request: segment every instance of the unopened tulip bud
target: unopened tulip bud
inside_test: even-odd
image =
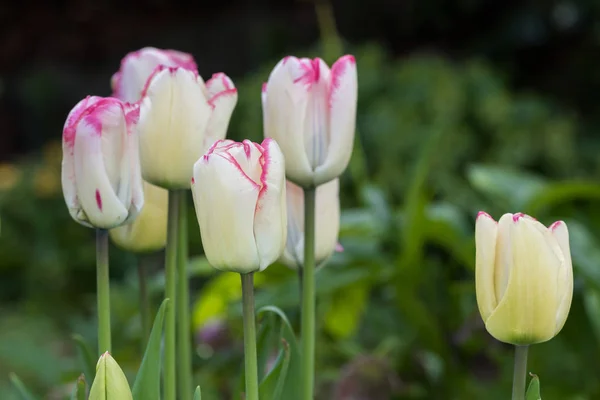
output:
[[[138,137],[134,126],[139,116],[139,110],[137,106],[124,103],[117,99],[89,96],[76,105],[67,118],[63,132],[62,186],[65,200],[71,216],[79,223],[91,227],[109,229],[131,221],[140,211],[144,203],[139,162]]]
[[[333,253],[336,249],[340,222],[339,180],[337,178],[316,188],[315,233],[315,264],[320,267]],[[304,258],[304,190],[288,180],[286,185],[287,219],[287,240],[285,249],[281,258],[282,262],[291,268],[302,267]]]
[[[281,256],[286,240],[285,168],[283,156],[276,142],[271,139],[265,139],[260,145],[246,140],[242,143],[225,140],[216,142],[204,156],[194,166],[194,177],[192,183],[192,192],[204,249],[207,259],[212,266],[220,270],[246,273],[263,270]]]
[[[141,101],[139,128],[142,171],[144,179],[155,185],[170,189],[180,189],[189,188],[193,165],[208,149],[216,141],[225,137],[230,118],[237,101],[237,91],[230,79],[222,73],[216,74],[205,84],[197,72],[180,67],[172,68],[159,66],[148,80]]]
[[[499,341],[516,345],[525,345],[545,342],[558,334],[566,322],[571,303],[573,291],[573,279],[568,230],[566,224],[561,221],[556,222],[548,228],[532,218],[521,213],[503,215],[497,223],[487,213],[479,212],[476,224],[476,289],[478,306],[488,332]]]
[[[357,98],[357,71],[354,56],[346,55],[335,62],[330,70],[324,61],[318,58],[311,60],[306,58],[300,59],[290,56],[280,61],[271,73],[268,81],[263,87],[263,101],[264,135],[275,139],[279,143],[286,160],[286,172],[288,179],[303,187],[313,187],[327,182],[341,175],[347,166],[352,153],[356,114]]]
[[[125,250],[138,253],[150,252],[159,250],[165,247],[167,236],[168,198],[168,191],[159,187],[143,182],[144,198],[144,206],[140,213],[133,222],[110,230],[109,234],[113,242],[118,246]]]
[[[127,102],[135,102],[139,100],[147,80],[158,65],[163,65],[167,67],[181,67],[190,70],[195,71],[197,67],[192,55],[182,52],[174,50],[164,50],[151,47],[148,47],[129,53],[122,59],[119,71],[112,76],[111,83],[113,91],[113,96]]]
[[[100,358],[97,364],[95,377],[90,391],[89,400],[132,400],[132,394],[127,380],[123,372],[118,364],[107,351]]]

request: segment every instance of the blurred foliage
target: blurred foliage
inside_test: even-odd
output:
[[[557,339],[531,348],[529,369],[541,377],[544,399],[594,399],[600,397],[600,382],[596,378],[600,348],[600,214],[598,210],[600,162],[598,145],[579,139],[584,125],[569,112],[534,93],[514,93],[491,66],[478,59],[455,63],[430,52],[393,60],[376,44],[353,49],[359,68],[358,124],[354,155],[341,183],[342,218],[340,241],[345,249],[318,272],[318,313],[317,370],[319,399],[505,399],[510,391],[512,371],[512,349],[492,339],[485,330],[476,307],[473,278],[474,262],[473,224],[477,211],[485,210],[496,217],[505,212],[529,212],[547,225],[560,218],[568,221],[575,267],[575,293],[569,321]],[[41,154],[33,154],[16,164],[0,165],[0,213],[2,220],[0,271],[0,399],[16,400],[7,376],[13,371],[34,390],[50,399],[65,399],[82,368],[71,334],[78,333],[89,343],[95,343],[95,288],[93,232],[74,223],[68,215],[60,189],[60,144],[50,143]],[[194,382],[200,383],[204,399],[234,398],[232,391],[240,381],[240,360],[242,355],[239,283],[232,275],[213,272],[202,255],[193,209],[189,211],[193,257],[188,264],[193,286],[193,317],[196,345]],[[142,261],[152,274],[152,292],[157,306],[162,293],[161,253],[142,260],[111,247],[111,262],[114,353],[131,381],[141,359],[141,327],[137,312],[136,264]],[[276,60],[272,60],[238,83],[240,98],[230,126],[230,138],[262,140],[260,89]],[[284,310],[297,331],[299,292],[295,272],[277,264],[258,275],[257,307],[274,305]]]

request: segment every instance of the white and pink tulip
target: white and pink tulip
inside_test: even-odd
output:
[[[284,158],[279,147],[275,141],[268,138],[260,144],[246,140],[240,143],[229,140],[222,140],[215,143],[209,150],[194,166],[193,178],[191,187],[205,254],[210,264],[219,270],[246,273],[263,270],[279,258],[284,249],[286,241],[286,195]]]
[[[274,138],[280,145],[286,160],[286,172],[288,179],[303,187],[314,187],[327,182],[341,175],[347,166],[352,152],[355,127],[357,99],[357,72],[355,58],[350,55],[345,55],[336,61],[330,70],[324,61],[318,58],[312,60],[307,58],[300,59],[290,56],[280,61],[271,73],[267,83],[263,85],[262,97],[264,125],[264,136]]]
[[[144,202],[138,150],[138,137],[134,128],[139,116],[139,106],[125,103],[115,98],[106,98],[89,96],[76,105],[67,117],[63,132],[62,186],[65,200],[71,216],[78,222],[86,226],[107,229],[115,227],[131,221],[140,211]]]

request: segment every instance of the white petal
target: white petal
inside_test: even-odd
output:
[[[303,247],[304,225],[304,192],[302,188],[288,180],[286,184],[287,226],[287,239],[284,253],[282,257],[282,261],[291,268],[296,268],[302,266],[303,262]]]
[[[329,123],[330,117],[330,110],[328,104],[329,98],[330,72],[328,67],[323,60],[317,58],[314,60],[308,60],[304,62],[305,67],[304,74],[302,78],[306,80],[305,86],[309,93],[309,98],[307,106],[304,127],[304,144],[309,163],[313,171],[325,162],[328,152],[330,141]]]
[[[207,127],[204,147],[207,148],[217,140],[225,138],[232,113],[236,105],[238,97],[237,91],[232,82],[225,74],[220,73],[214,75],[206,84],[209,100],[209,104],[212,108],[212,113]]]
[[[236,164],[218,153],[214,153],[203,157],[194,165],[194,180],[192,186],[192,191],[197,218],[199,223],[204,250],[208,260],[212,266],[218,269],[243,273],[253,272],[259,269],[260,262],[254,235],[254,214],[258,198],[259,188],[249,180]]]
[[[211,108],[204,95],[203,86],[195,73],[181,68],[166,68],[154,75],[142,100],[138,127],[140,134],[140,154],[143,177],[149,182],[162,187],[173,189],[188,188],[194,163],[205,152],[204,143],[205,132],[211,113]]]
[[[549,228],[551,233],[558,243],[563,255],[563,262],[560,268],[558,278],[558,286],[557,291],[559,299],[556,321],[556,334],[558,334],[563,327],[567,319],[571,305],[573,293],[573,275],[572,264],[569,241],[569,236],[567,226],[563,221],[557,221]]]
[[[312,185],[313,172],[304,149],[304,129],[306,110],[309,98],[309,92],[300,75],[301,67],[301,61],[294,57],[287,57],[280,61],[271,73],[267,83],[264,107],[264,114],[267,118],[264,122],[264,136],[274,138],[279,145],[286,159],[286,173],[289,179],[301,185]]]
[[[316,226],[315,257],[317,265],[322,265],[333,253],[336,247],[338,238],[340,221],[339,180],[335,179],[325,184],[318,186],[316,190]]]
[[[128,213],[115,192],[107,175],[102,152],[101,135],[114,134],[119,134],[119,132],[109,132],[104,130],[100,133],[94,125],[90,124],[88,120],[84,119],[79,123],[74,149],[75,178],[77,194],[84,215],[77,218],[86,220],[95,227],[108,229],[122,224],[127,217]]]
[[[133,108],[126,110],[125,118],[126,122],[128,135],[127,140],[127,147],[126,149],[129,154],[129,170],[131,186],[131,195],[128,210],[128,216],[127,221],[132,221],[143,208],[145,202],[143,178],[142,180],[139,152],[139,134],[137,129],[137,125],[139,118],[139,104]],[[148,183],[147,186],[153,186]]]
[[[500,303],[507,288],[512,268],[514,263],[513,258],[512,240],[510,236],[511,234],[511,229],[514,223],[513,218],[513,214],[507,213],[502,216],[498,221],[496,245],[495,256],[494,280],[495,300],[496,304]]]
[[[329,96],[330,120],[329,125],[330,139],[325,162],[315,169],[315,184],[321,184],[341,175],[347,166],[352,153],[356,119],[357,95],[357,72],[355,59],[350,54],[342,57],[331,68],[331,80]]]
[[[261,143],[264,150],[261,162],[262,167],[261,188],[256,207],[254,222],[254,233],[260,261],[260,270],[263,270],[279,258],[285,247],[287,231],[287,225],[285,187],[285,167],[284,158],[278,145],[274,140],[267,138]]]
[[[490,216],[486,213],[480,212],[477,217],[475,229],[476,259],[476,290],[477,302],[482,318],[485,322],[497,305],[494,283],[494,275],[498,229],[497,222]]]

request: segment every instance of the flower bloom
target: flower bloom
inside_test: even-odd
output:
[[[148,78],[159,64],[168,67],[180,67],[194,71],[198,69],[192,55],[186,53],[174,50],[164,50],[151,47],[146,47],[136,51],[128,53],[122,60],[119,71],[112,76],[111,83],[113,91],[113,96],[127,102],[135,102],[139,100]]]
[[[336,248],[340,223],[339,178],[329,182],[316,188],[315,223],[315,261],[317,266],[322,265],[332,254]],[[304,258],[304,190],[288,180],[286,185],[287,219],[287,239],[285,249],[281,258],[282,262],[291,268],[302,267]]]
[[[279,258],[284,248],[286,239],[285,168],[283,156],[276,142],[271,139],[265,139],[260,145],[246,140],[241,144],[227,139],[216,142],[209,150],[194,166],[192,190],[197,218],[199,223],[204,251],[210,264],[219,270],[246,273],[263,270]]]
[[[566,322],[571,303],[573,290],[573,279],[568,230],[565,222],[557,221],[547,228],[533,218],[521,213],[503,215],[497,223],[487,214],[480,211],[476,223],[476,289],[478,306],[483,320],[489,333],[500,341],[517,345],[535,344],[549,340],[558,334]]]
[[[76,105],[67,117],[63,132],[62,186],[66,204],[72,217],[81,224],[91,227],[109,229],[131,221],[140,211],[144,202],[139,162],[138,139],[134,126],[140,113],[137,106],[124,103],[117,99],[89,96]]]
[[[127,379],[119,365],[107,351],[100,358],[96,367],[96,374],[90,390],[89,400],[104,400],[108,399],[129,400],[133,398]]]
[[[156,251],[165,247],[167,236],[168,204],[168,191],[143,181],[144,201],[144,206],[140,213],[133,222],[110,230],[109,234],[113,242],[118,246],[129,251],[139,253]]]
[[[193,165],[215,141],[225,137],[230,118],[237,101],[237,91],[232,81],[223,73],[214,74],[205,84],[197,72],[180,67],[171,67],[159,66],[149,78],[143,91],[140,106],[140,118],[138,127],[140,134],[140,157],[144,179],[153,184],[168,189],[180,189],[189,188]]]
[[[311,60],[306,58],[300,59],[290,56],[280,61],[271,73],[268,82],[263,85],[262,101],[263,105],[264,133],[265,137],[272,137],[279,143],[286,160],[286,172],[288,179],[303,187],[317,186],[338,177],[346,168],[352,152],[355,127],[357,95],[357,71],[354,56],[346,55],[337,60],[330,70],[324,61],[318,58]]]

